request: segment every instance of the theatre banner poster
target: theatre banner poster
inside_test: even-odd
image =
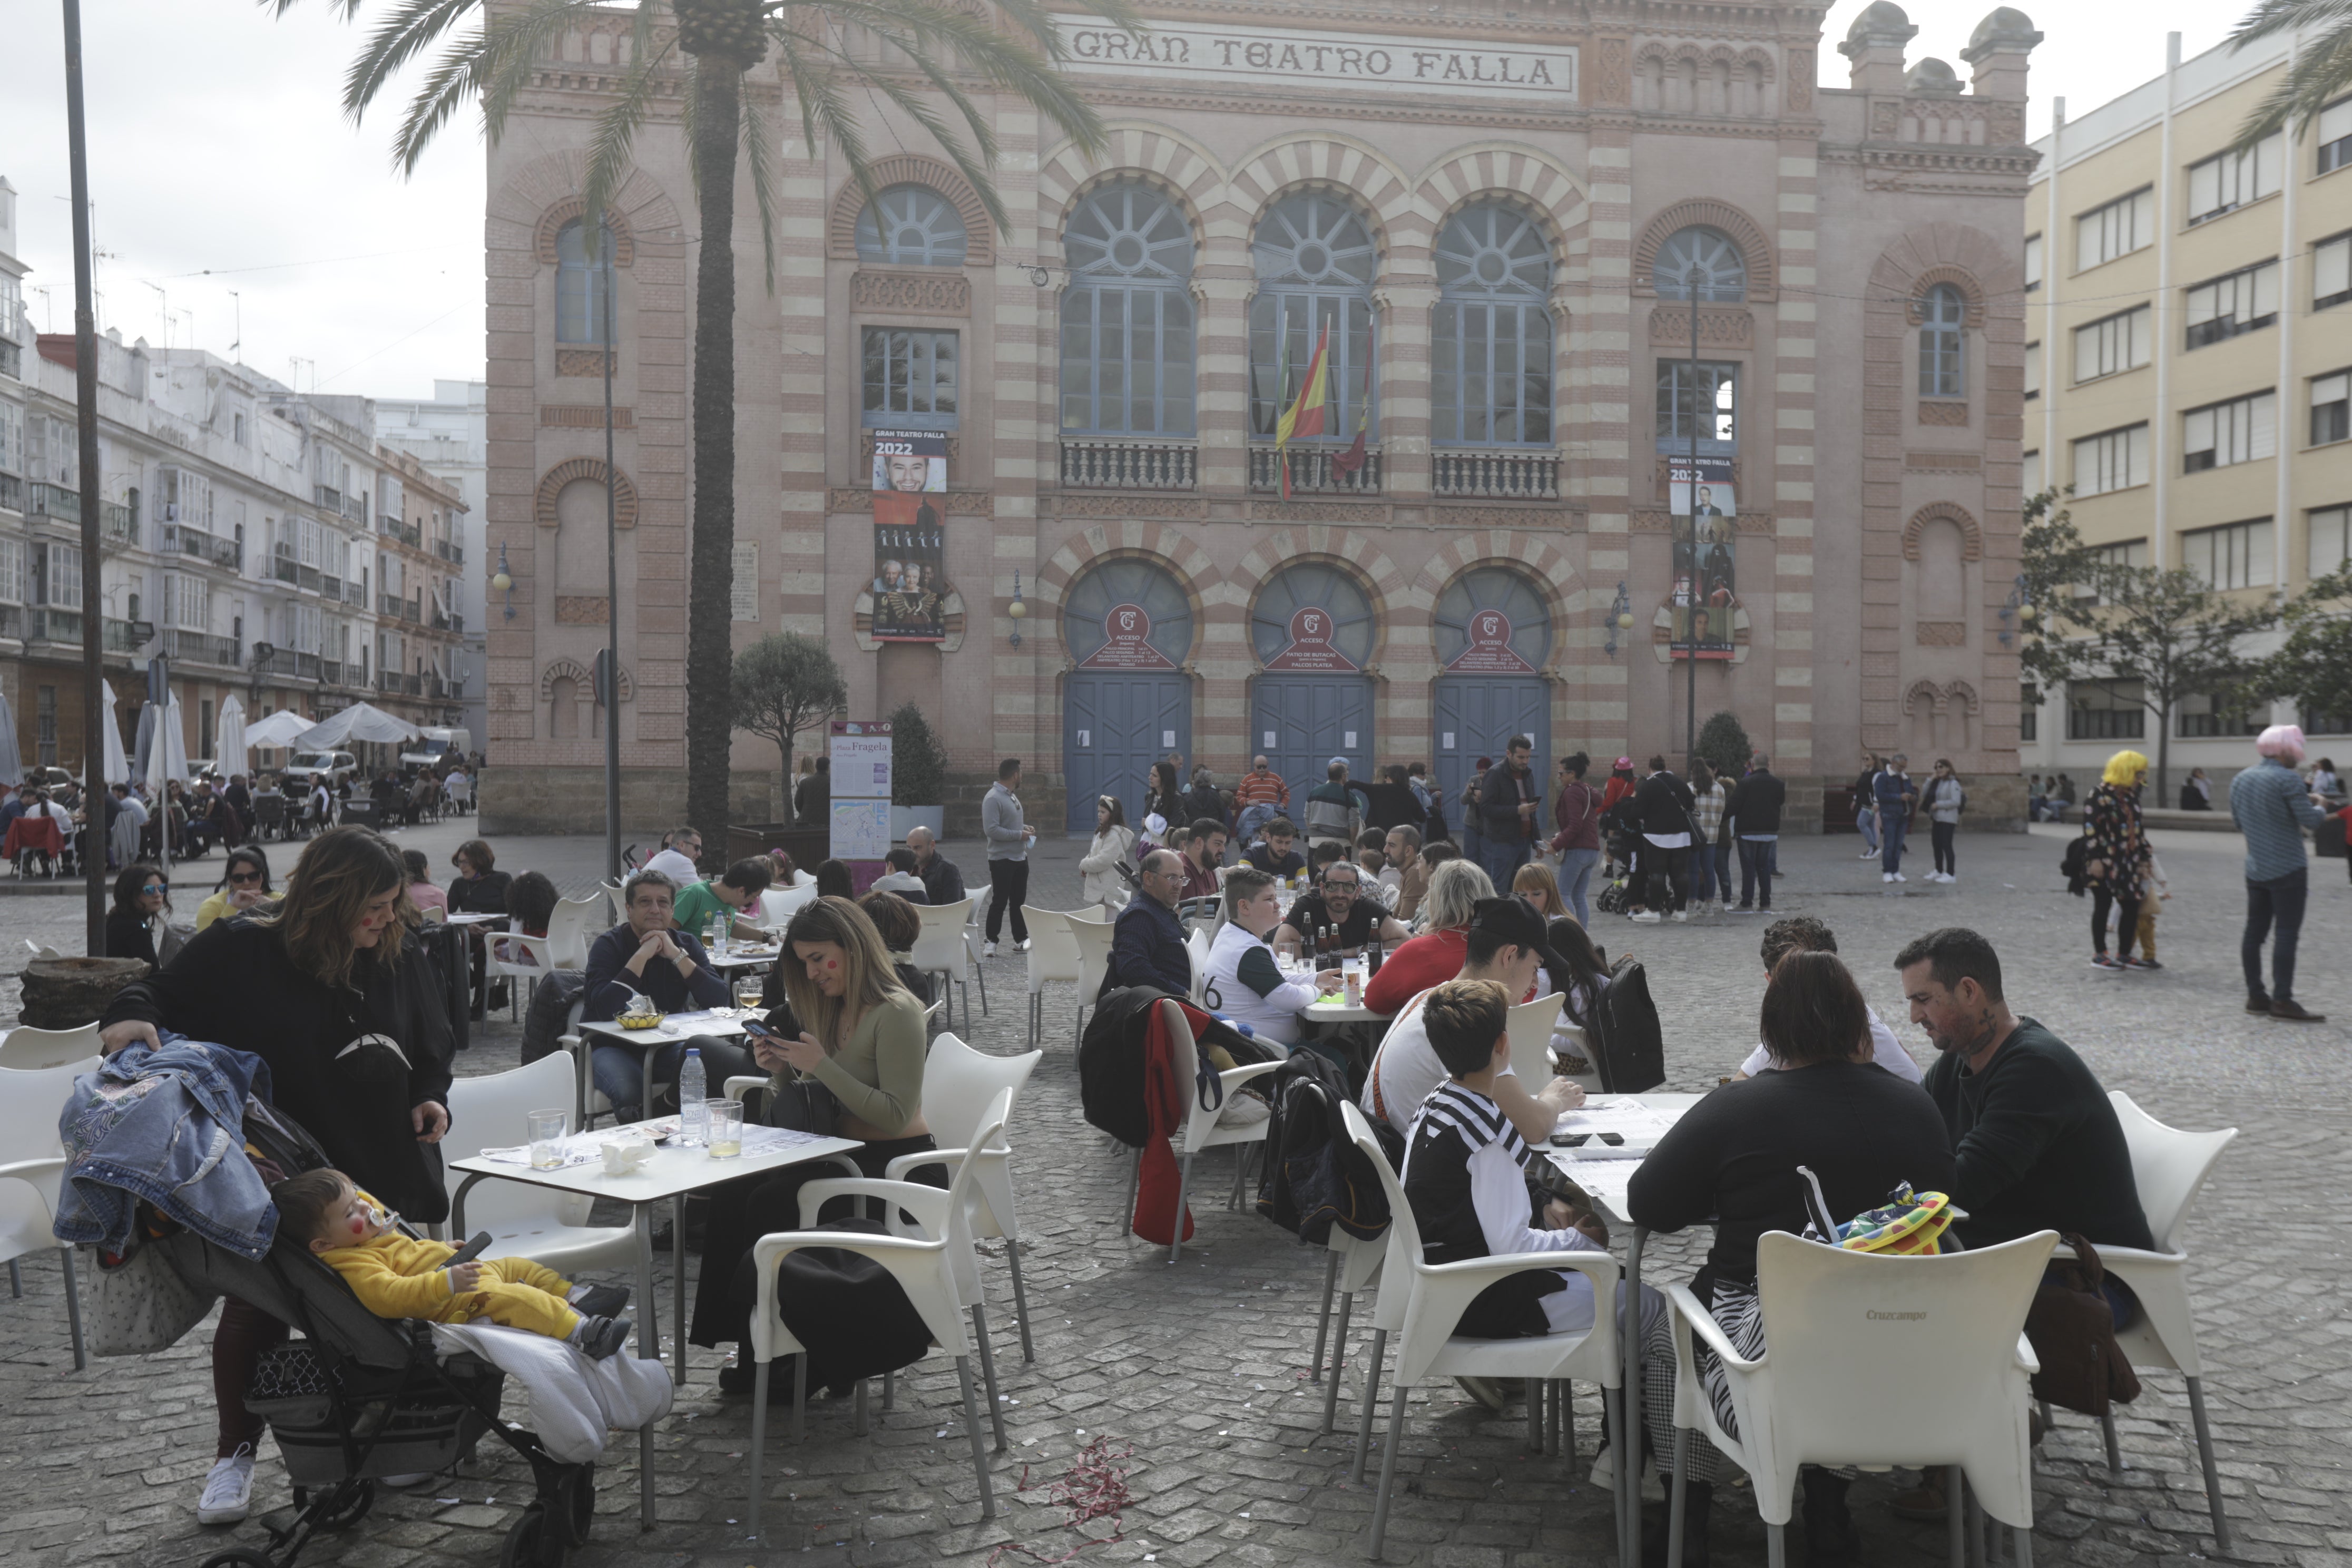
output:
[[[946,637],[943,605],[948,591],[944,572],[947,437],[941,432],[879,429],[871,432],[874,454],[872,478],[876,555],[870,635],[881,641],[940,642]]]
[[[1673,536],[1670,646],[1675,656],[1728,660],[1734,657],[1734,612],[1739,608],[1736,571],[1737,507],[1730,459],[1701,457],[1695,461],[1686,457],[1668,458]]]

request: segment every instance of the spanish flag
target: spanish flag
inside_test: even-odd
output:
[[[1328,329],[1328,321],[1320,331],[1305,376],[1294,402],[1279,416],[1276,432],[1277,462],[1281,474],[1281,489],[1285,500],[1290,499],[1290,475],[1285,448],[1290,440],[1326,434],[1327,403],[1326,367]]]

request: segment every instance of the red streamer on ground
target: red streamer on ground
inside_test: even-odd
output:
[[[1129,1468],[1121,1462],[1133,1457],[1131,1443],[1110,1451],[1108,1437],[1097,1436],[1081,1449],[1066,1470],[1049,1488],[1048,1501],[1069,1511],[1061,1528],[1081,1532],[1080,1542],[1063,1556],[1047,1556],[1026,1543],[1005,1543],[991,1553],[989,1568],[1008,1552],[1018,1553],[1049,1568],[1072,1562],[1087,1547],[1115,1543],[1124,1541],[1123,1511],[1133,1500],[1126,1483]],[[1110,1521],[1113,1533],[1099,1537],[1084,1534],[1080,1527],[1104,1518]],[[1025,1466],[1017,1490],[1029,1490],[1028,1471]]]

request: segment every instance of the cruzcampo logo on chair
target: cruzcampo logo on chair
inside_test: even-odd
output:
[[[1907,1182],[1898,1184],[1886,1202],[1842,1225],[1832,1221],[1817,1179],[1810,1168],[1801,1165],[1795,1168],[1804,1181],[1807,1209],[1811,1219],[1803,1237],[1846,1250],[1894,1256],[1924,1255],[1938,1251],[1941,1236],[1956,1219],[1968,1217],[1942,1193],[1916,1193]]]

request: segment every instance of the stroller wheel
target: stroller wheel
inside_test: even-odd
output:
[[[200,1568],[277,1568],[271,1558],[262,1553],[246,1549],[233,1549],[216,1554],[205,1560]]]
[[[586,1544],[593,1524],[595,1496],[595,1470],[593,1462],[569,1468],[559,1486],[555,1505],[565,1526],[568,1544],[573,1546]]]
[[[368,1514],[375,1500],[376,1489],[373,1480],[361,1479],[343,1483],[343,1489],[317,1521],[317,1529],[329,1531],[341,1531],[357,1523]]]
[[[499,1568],[561,1568],[567,1550],[561,1526],[547,1519],[543,1504],[535,1502],[526,1510],[505,1538],[499,1559]]]

